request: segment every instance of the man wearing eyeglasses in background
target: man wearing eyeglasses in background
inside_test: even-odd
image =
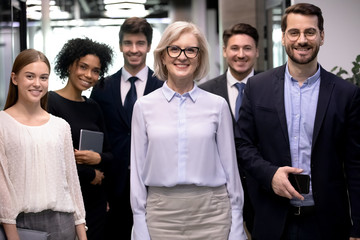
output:
[[[317,54],[324,41],[323,19],[321,9],[311,4],[301,3],[288,7],[282,19],[282,43],[286,50],[288,57],[287,64],[252,77],[246,85],[239,120],[239,131],[236,138],[237,152],[241,165],[246,171],[249,194],[255,211],[254,224],[252,238],[256,240],[269,239],[286,239],[308,240],[317,239],[349,240],[360,239],[360,89],[323,69],[317,61]]]
[[[238,23],[223,31],[223,56],[226,60],[229,69],[223,74],[200,85],[199,87],[207,91],[223,97],[227,102],[231,111],[234,128],[234,131],[237,131],[238,126],[236,122],[238,118],[243,94],[243,90],[248,79],[258,73],[254,69],[256,61],[259,56],[258,43],[259,37],[257,29],[246,23]],[[253,210],[249,200],[245,182],[246,178],[242,170],[240,168],[240,174],[244,190],[244,206],[243,211],[244,221],[249,232],[252,230],[253,216]]]
[[[120,51],[123,53],[124,65],[118,72],[105,79],[101,80],[93,89],[91,94],[91,98],[98,102],[103,112],[111,144],[114,157],[114,161],[111,166],[110,173],[105,180],[109,187],[109,209],[106,227],[107,239],[117,239],[126,240],[130,239],[133,222],[133,217],[130,202],[130,141],[132,110],[136,99],[151,92],[156,89],[162,86],[163,82],[152,76],[153,72],[150,68],[146,66],[146,57],[151,48],[153,30],[151,26],[144,18],[133,17],[125,20],[120,29],[119,36]]]

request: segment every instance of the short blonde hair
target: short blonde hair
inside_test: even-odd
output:
[[[168,76],[168,72],[166,68],[162,63],[163,58],[166,53],[166,47],[178,39],[184,33],[192,33],[197,38],[199,46],[199,60],[198,67],[194,73],[194,80],[199,80],[203,78],[208,74],[210,66],[209,65],[209,59],[208,44],[206,38],[196,25],[192,23],[183,21],[176,21],[168,26],[165,30],[157,47],[154,51],[154,75],[160,79],[167,80]]]

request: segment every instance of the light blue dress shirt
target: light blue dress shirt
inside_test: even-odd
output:
[[[320,64],[316,73],[305,81],[300,88],[298,81],[291,76],[288,70],[288,66],[287,64],[285,74],[285,85],[284,89],[285,107],[289,140],[290,144],[291,161],[293,167],[300,168],[304,170],[302,174],[310,175],[310,180],[311,178],[311,157],[313,134],[314,125],[318,99],[320,83]],[[296,199],[291,199],[291,204],[295,206],[309,206],[314,205],[314,202],[312,192],[311,180],[310,181],[310,190],[309,194],[303,194],[304,198],[304,201]]]
[[[233,240],[246,239],[243,224],[242,210],[243,206],[243,191],[239,175],[236,157],[233,133],[232,118],[226,101],[222,97],[206,92],[195,85],[191,91],[181,95],[169,88],[165,81],[164,86],[137,100],[134,107],[132,123],[131,154],[131,194],[130,198],[134,216],[133,238],[137,240],[150,240],[146,222],[146,210],[147,186],[158,186],[171,187],[181,184],[193,184],[200,186],[218,187],[225,184],[230,198],[232,217],[232,223],[229,239]]]

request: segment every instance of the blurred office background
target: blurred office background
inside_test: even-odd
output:
[[[222,33],[224,29],[238,22],[246,22],[257,28],[260,36],[259,47],[260,55],[256,65],[256,70],[263,71],[284,64],[286,60],[286,55],[281,43],[281,33],[280,22],[284,9],[292,4],[305,1],[291,0],[25,0],[1,0],[0,5],[0,110],[4,106],[6,98],[12,64],[17,54],[22,50],[28,48],[34,48],[44,52],[52,64],[57,53],[68,39],[85,36],[97,41],[106,43],[111,46],[116,54],[108,74],[114,74],[123,64],[123,59],[119,49],[118,33],[121,25],[126,18],[134,16],[145,17],[154,29],[152,51],[157,45],[163,31],[169,23],[178,20],[192,21],[200,27],[207,37],[210,46],[211,62],[211,70],[207,78],[202,81],[215,77],[223,72],[226,68],[222,55]],[[360,0],[310,0],[306,1],[315,4],[322,9],[325,22],[325,44],[320,48],[319,61],[325,69],[330,70],[335,66],[340,66],[350,72],[353,61],[360,51],[358,24],[360,23]],[[50,90],[55,90],[61,88],[63,84],[53,72],[50,76]],[[147,58],[147,65],[153,67],[153,55],[151,51]]]

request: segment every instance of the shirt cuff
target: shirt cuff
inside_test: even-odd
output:
[[[75,221],[75,225],[85,224],[86,223],[85,219],[80,219]]]
[[[132,240],[150,240],[150,236],[148,230],[146,222],[146,218],[145,215],[133,215],[134,224],[132,234]]]
[[[232,222],[229,237],[228,239],[231,240],[246,240],[247,238],[244,229],[242,211],[240,210],[232,210]]]
[[[14,219],[6,219],[0,218],[0,225],[1,223],[10,224],[16,224],[16,220]]]

